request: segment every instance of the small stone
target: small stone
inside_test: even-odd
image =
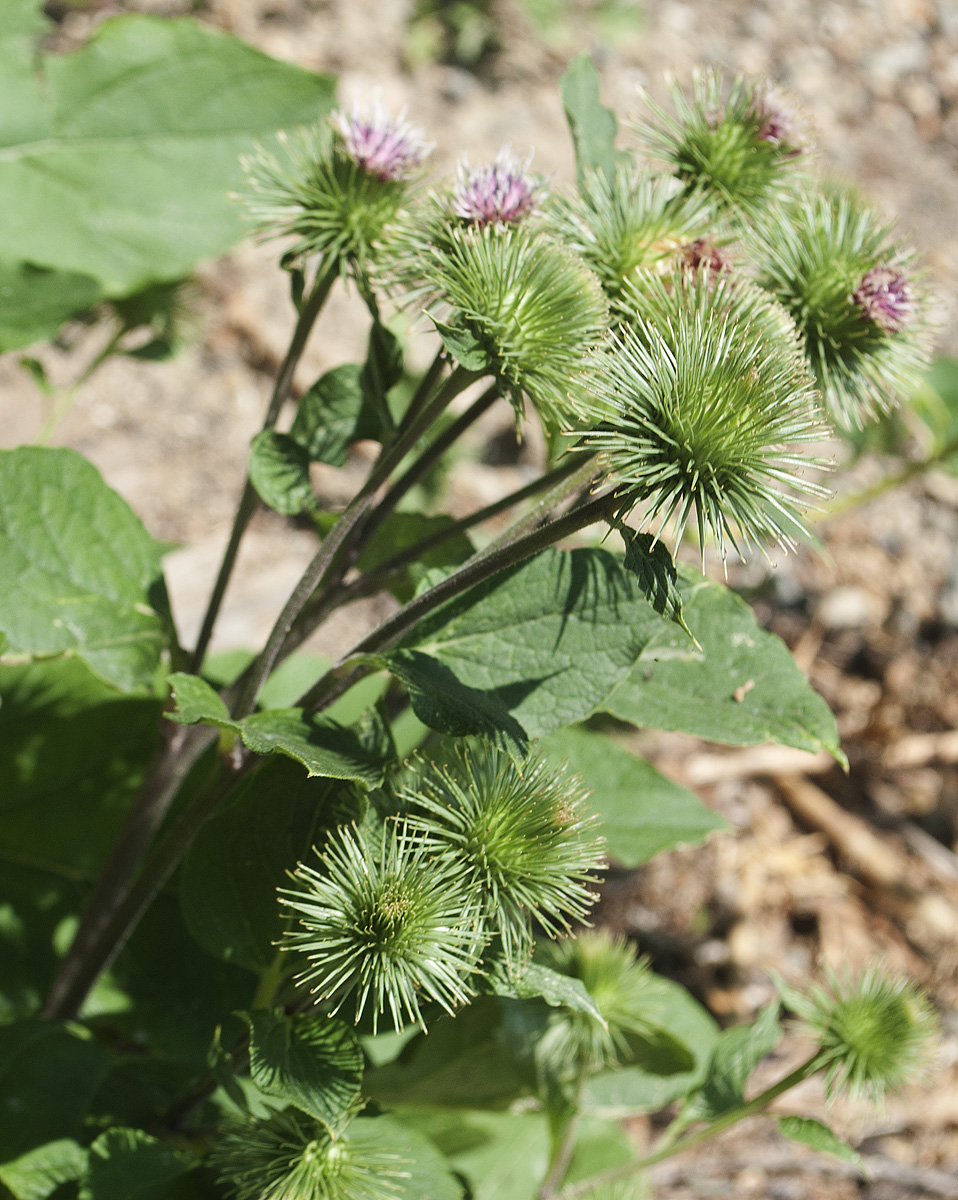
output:
[[[844,585],[832,589],[821,598],[816,608],[816,615],[821,624],[828,630],[860,629],[866,626],[880,624],[884,616],[885,605],[881,598],[860,587],[849,585]]]

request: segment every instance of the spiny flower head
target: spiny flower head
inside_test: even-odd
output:
[[[630,1056],[629,1037],[649,1033],[649,986],[653,977],[646,963],[637,959],[635,947],[625,939],[606,930],[594,930],[541,947],[543,963],[560,973],[581,981],[598,1009],[601,1020],[588,1013],[564,1009],[552,1016],[539,1054],[556,1067],[573,1066],[594,1072],[627,1060]]]
[[[872,966],[855,979],[850,975],[827,971],[827,983],[804,993],[784,988],[786,1002],[796,1011],[821,1049],[821,1064],[826,1070],[826,1086],[829,1096],[843,1092],[879,1100],[887,1093],[897,1090],[926,1066],[937,1022],[925,996],[908,979],[891,977]]]
[[[913,391],[929,362],[930,328],[926,307],[914,283],[913,255],[872,212],[850,192],[833,190],[785,207],[768,216],[756,230],[754,251],[762,283],[792,315],[804,340],[806,354],[831,415],[844,428],[860,427]]]
[[[622,483],[627,508],[646,502],[648,523],[660,519],[659,532],[673,519],[679,539],[694,508],[703,549],[707,526],[724,557],[726,536],[741,554],[738,541],[771,540],[787,548],[804,526],[790,494],[824,495],[822,488],[800,476],[810,461],[789,447],[825,436],[817,412],[816,395],[789,318],[766,295],[743,280],[701,269],[646,281],[642,289],[628,288],[620,312],[630,308],[631,317],[599,357],[592,375],[593,396],[575,431],[602,455],[611,476]]]
[[[726,96],[723,79],[711,71],[695,72],[691,101],[673,82],[669,89],[675,111],[674,116],[646,96],[653,122],[636,125],[636,130],[651,152],[667,165],[689,190],[702,189],[729,215],[755,216],[779,191],[792,188],[792,163],[805,149],[805,139],[794,103],[775,91],[741,75],[734,77]]]
[[[374,1033],[381,1014],[388,1010],[398,1031],[409,1021],[423,1025],[419,997],[436,1002],[449,1012],[475,994],[470,983],[485,942],[477,899],[469,894],[455,865],[435,855],[403,822],[388,820],[378,846],[368,833],[353,826],[344,828],[328,842],[317,867],[302,864],[292,873],[293,887],[281,890],[281,901],[298,915],[297,925],[284,937],[284,947],[302,952],[310,964],[299,973],[297,983],[309,984],[314,995],[334,1002],[333,1013],[354,992],[356,1021],[370,1005]]]
[[[395,182],[408,178],[421,164],[432,149],[432,145],[426,142],[423,131],[405,120],[405,109],[395,118],[390,118],[377,103],[372,116],[364,116],[355,104],[350,115],[339,109],[332,114],[332,120],[341,137],[344,151],[360,169],[384,182]]]
[[[422,759],[412,781],[401,790],[413,823],[431,843],[456,858],[471,888],[481,888],[490,927],[500,936],[507,963],[516,966],[531,948],[531,921],[535,921],[552,936],[568,928],[570,920],[584,920],[596,897],[588,887],[603,862],[604,843],[597,833],[597,820],[585,807],[586,793],[580,780],[534,756],[520,764],[504,752],[483,743],[465,743],[446,766]]]
[[[627,280],[635,282],[640,272],[670,270],[676,254],[683,254],[690,245],[702,244],[713,224],[714,208],[701,191],[685,195],[672,177],[658,176],[619,166],[611,179],[601,172],[587,172],[581,193],[574,198],[556,197],[550,213],[564,242],[583,257],[596,274],[611,301],[618,299]]]
[[[493,162],[471,169],[465,159],[460,163],[452,195],[452,211],[463,220],[481,226],[495,223],[504,224],[515,224],[531,213],[537,206],[543,183],[531,175],[528,169],[531,155],[522,163],[509,147],[502,149]]]
[[[546,424],[557,426],[573,408],[572,397],[585,386],[580,376],[590,350],[604,338],[609,312],[599,284],[592,272],[564,247],[524,225],[448,225],[427,240],[412,238],[394,275],[407,294],[433,306],[437,324],[455,332],[458,344],[468,346],[469,359],[462,365],[493,375],[520,415],[526,395]]]
[[[234,1200],[392,1200],[405,1192],[402,1180],[408,1177],[402,1158],[377,1146],[372,1139],[363,1136],[362,1121],[354,1123],[345,1135],[334,1140],[319,1122],[291,1108],[267,1117],[228,1127],[211,1155],[211,1163]]]
[[[276,152],[260,147],[243,161],[251,190],[243,199],[251,217],[264,238],[289,237],[294,239],[289,254],[296,257],[319,256],[321,271],[337,267],[344,276],[351,270],[361,281],[398,214],[408,186],[405,180],[415,157],[411,149],[404,159],[389,139],[384,140],[379,155],[364,155],[357,150],[360,124],[355,122],[354,136],[338,135],[330,124],[324,121],[290,135],[280,133]],[[352,120],[339,113],[337,119],[349,126]],[[394,156],[387,162],[387,149]]]

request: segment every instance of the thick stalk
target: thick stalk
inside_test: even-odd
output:
[[[613,1168],[590,1178],[564,1188],[557,1193],[557,1200],[578,1200],[600,1187],[621,1181],[668,1158],[707,1142],[728,1128],[746,1118],[761,1113],[779,1096],[814,1075],[822,1066],[820,1053],[816,1052],[810,1059],[753,1099],[725,1113],[704,1128],[659,1148],[642,1158],[618,1168]]]
[[[444,602],[466,591],[503,570],[518,563],[608,515],[619,501],[614,487],[578,508],[556,519],[509,544],[476,555],[457,571],[406,604],[363,639],[305,694],[296,702],[297,706],[319,710],[328,706],[355,681],[355,671],[349,663],[357,656],[376,654],[389,649],[425,615]]]
[[[572,456],[564,468],[553,473],[557,479],[554,484],[538,503],[500,534],[486,549],[490,550],[509,544],[533,530],[549,517],[556,507],[569,499],[577,492],[593,483],[601,473],[595,456],[590,454],[584,458]]]
[[[100,938],[126,895],[142,857],[159,828],[184,780],[217,736],[216,731],[204,728],[188,728],[164,722],[163,743],[152,764],[139,794],[124,823],[86,907],[75,937],[54,981],[42,1012],[43,1017],[65,1019],[76,1017],[79,1006],[72,998],[86,957]]]
[[[474,374],[457,368],[438,390],[430,402],[422,407],[419,417],[384,450],[363,486],[344,511],[325,539],[295,588],[273,628],[263,650],[247,673],[232,711],[234,717],[241,718],[252,712],[264,684],[277,663],[280,653],[294,623],[317,588],[321,586],[333,569],[338,556],[369,513],[382,499],[379,493],[392,470],[399,464],[418,439],[420,426],[428,427],[456,395],[475,378]]]
[[[261,427],[263,431],[273,428],[291,388],[295,372],[313,327],[339,272],[328,270],[317,279],[302,306],[290,344],[274,385],[269,404]],[[188,668],[191,673],[197,673],[201,668],[236,560],[241,542],[250,521],[258,506],[258,497],[247,475],[240,498],[224,556],[208,604],[196,645]]]
[[[158,844],[128,891],[111,915],[100,935],[83,956],[69,986],[64,991],[58,1015],[75,1016],[102,972],[108,969],[129,938],[144,913],[171,876],[202,825],[214,814],[231,791],[258,763],[246,756],[240,768],[215,785],[204,788],[196,794]],[[217,731],[206,731],[215,737]]]

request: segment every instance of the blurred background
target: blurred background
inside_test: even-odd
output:
[[[913,1092],[881,1112],[832,1112],[836,1130],[883,1153],[886,1173],[863,1185],[845,1165],[805,1155],[750,1126],[697,1156],[665,1165],[658,1178],[660,1195],[802,1198],[958,1196],[958,731],[958,454],[945,453],[958,429],[958,243],[958,5],[952,0],[324,0],[52,0],[49,49],[69,52],[118,11],[186,16],[235,34],[275,57],[339,76],[340,99],[404,108],[436,144],[435,171],[451,170],[465,146],[475,163],[508,142],[558,187],[572,181],[572,154],[556,82],[572,55],[590,49],[603,77],[603,99],[621,115],[625,146],[638,85],[663,98],[665,71],[686,83],[696,63],[766,76],[793,92],[816,127],[822,169],[859,188],[917,244],[938,303],[940,362],[917,407],[854,444],[835,444],[837,503],[817,522],[824,549],[730,568],[730,578],[766,625],[784,638],[836,713],[851,768],[847,777],[824,759],[773,749],[726,751],[683,736],[620,731],[621,737],[724,814],[736,831],[701,848],[664,854],[637,872],[611,874],[599,918],[632,936],[659,969],[689,986],[723,1022],[749,1016],[771,996],[767,967],[797,979],[823,959],[859,965],[877,956],[929,988],[945,1014],[946,1038],[931,1093]],[[286,278],[276,268],[276,248],[248,243],[199,270],[183,301],[184,346],[169,363],[110,358],[80,390],[52,440],[86,453],[158,537],[179,545],[167,560],[173,603],[186,641],[194,630],[226,537],[245,466],[292,323]],[[261,513],[251,530],[218,635],[218,646],[252,646],[261,639],[313,550],[313,534],[274,514]],[[474,507],[525,481],[541,452],[534,435],[516,447],[510,413],[491,413],[448,476],[453,507]],[[49,415],[50,401],[14,352],[0,358],[0,447],[33,440]],[[365,327],[352,300],[338,293],[302,362],[296,385],[304,390],[323,370],[361,355]],[[73,323],[52,346],[30,349],[54,387],[75,380],[106,337],[97,324]],[[328,505],[343,502],[365,465],[360,446],[341,479],[321,467],[313,482]],[[376,612],[359,608],[337,618],[317,648],[336,654]],[[407,352],[414,363],[429,359],[426,338],[412,336]],[[824,1101],[813,1090],[795,1101],[807,1113]]]

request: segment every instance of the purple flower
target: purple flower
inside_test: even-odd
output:
[[[730,269],[731,264],[727,253],[704,238],[699,238],[684,246],[679,252],[682,265],[694,272],[705,269],[713,276]]]
[[[492,163],[473,169],[464,161],[459,166],[452,201],[453,211],[464,220],[483,226],[493,223],[515,224],[535,209],[542,183],[534,179],[527,170],[531,156],[522,164],[508,148],[503,148]]]
[[[341,110],[332,113],[332,121],[342,136],[345,152],[361,169],[383,181],[397,181],[408,177],[421,163],[433,147],[425,141],[422,131],[405,121],[405,110],[395,119],[389,118],[377,103],[372,118],[363,118],[355,105],[350,116]]]
[[[779,148],[786,157],[795,157],[803,153],[806,143],[804,123],[795,107],[779,93],[773,90],[756,93],[751,112],[758,125],[757,138]]]
[[[904,271],[887,266],[878,266],[867,271],[851,297],[865,316],[887,333],[899,332],[905,327],[914,311],[913,293]]]

